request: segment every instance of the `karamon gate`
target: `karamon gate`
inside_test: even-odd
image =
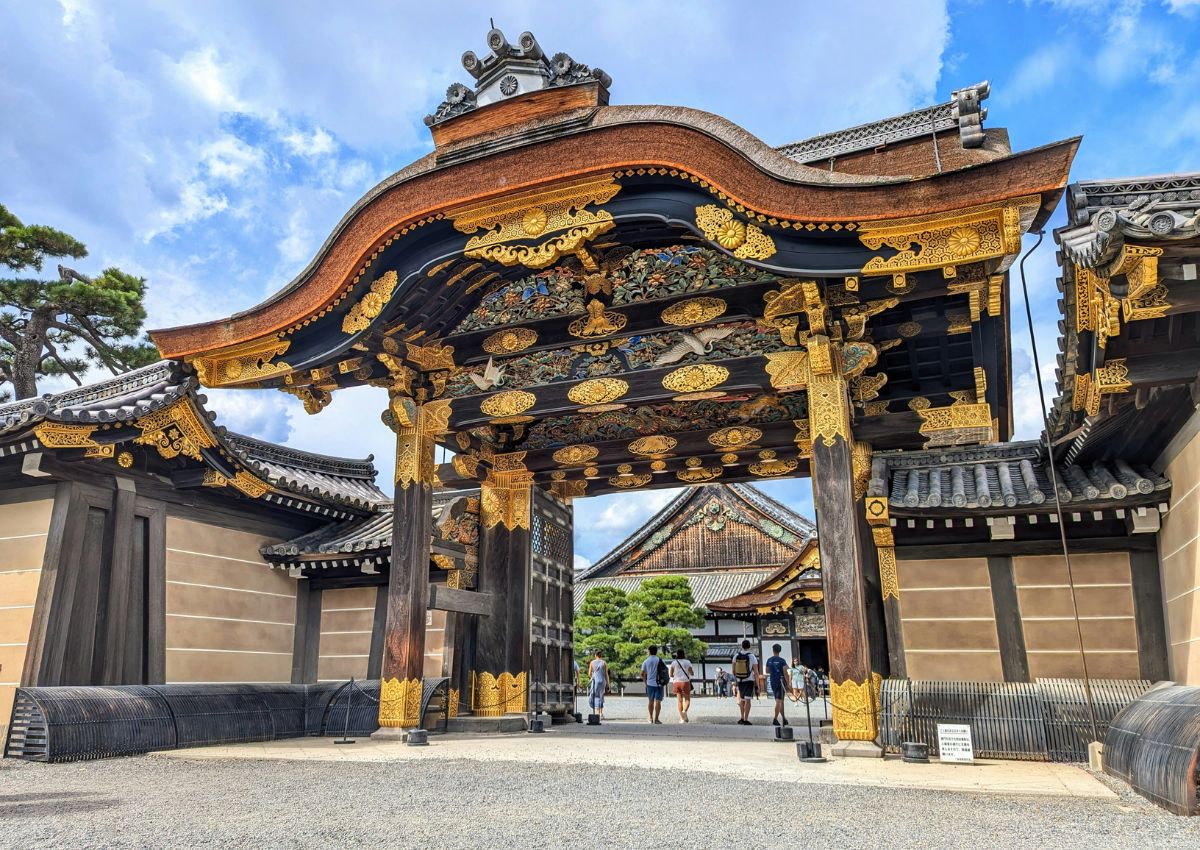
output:
[[[876,153],[851,131],[775,149],[718,116],[680,107],[608,106],[609,76],[560,54],[548,58],[528,32],[514,45],[492,29],[488,56],[463,55],[474,86],[455,84],[428,123],[436,150],[384,181],[350,210],[305,271],[265,303],[227,319],[152,333],[164,357],[187,360],[208,387],[283,389],[317,414],[340,388],[369,384],[390,392],[383,420],[396,434],[394,530],[382,672],[381,726],[418,725],[431,565],[448,556],[432,549],[434,489],[480,487],[477,572],[459,583],[458,610],[484,614],[456,637],[456,680],[483,711],[525,711],[541,682],[557,683],[546,703],[569,698],[570,542],[553,538],[574,497],[656,487],[807,475],[813,478],[837,736],[853,741],[876,738],[879,681],[889,673],[889,607],[897,603],[895,556],[886,497],[867,497],[873,452],[966,445],[1008,439],[1012,422],[1007,271],[1027,230],[1042,226],[1064,190],[1076,139],[1012,154],[1003,131],[980,132],[986,84],[958,91],[953,101],[873,129],[894,144]],[[452,465],[434,465],[437,443],[456,452]]]

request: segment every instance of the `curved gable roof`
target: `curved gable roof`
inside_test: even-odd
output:
[[[667,547],[714,498],[756,525],[758,534],[774,546],[794,553],[784,560],[789,562],[804,549],[806,543],[816,538],[816,528],[814,524],[751,485],[739,484],[707,484],[685,490],[652,517],[628,538],[576,578],[580,581],[620,573],[630,568],[656,550]],[[698,568],[741,567],[764,566],[760,564],[705,564],[698,558]]]

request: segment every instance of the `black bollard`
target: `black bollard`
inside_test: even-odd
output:
[[[344,732],[342,740],[334,740],[334,745],[350,744],[354,744],[355,740],[348,739],[348,730],[353,691],[355,686],[353,676],[349,684],[348,698],[345,717]]]
[[[406,738],[406,743],[410,746],[428,746],[428,731],[420,728],[415,728],[408,732]]]
[[[823,763],[827,761],[821,754],[820,744],[815,742],[813,738],[811,720],[811,699],[806,692],[805,697],[806,715],[808,730],[808,742],[799,744],[797,749],[801,761],[805,763]]]

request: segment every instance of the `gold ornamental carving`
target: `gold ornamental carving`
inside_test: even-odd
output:
[[[730,426],[717,430],[708,436],[708,442],[721,450],[736,449],[748,446],[761,439],[763,433],[760,429],[750,426]]]
[[[485,352],[496,355],[513,354],[524,350],[537,343],[538,335],[534,330],[527,328],[513,328],[496,332],[487,337],[482,343],[482,347]]]
[[[759,461],[749,464],[749,469],[752,474],[762,477],[770,477],[788,474],[796,470],[799,464],[798,460],[794,458],[784,459],[777,458],[777,451],[767,449],[759,452]]]
[[[803,350],[790,350],[764,354],[767,360],[765,369],[770,379],[771,386],[777,389],[787,391],[804,389],[807,385],[809,368],[808,363],[808,353]]]
[[[569,389],[567,395],[571,402],[582,405],[603,405],[611,403],[624,396],[629,391],[629,384],[624,380],[612,378],[597,378],[584,381]]]
[[[653,475],[644,473],[640,474],[634,473],[631,464],[625,463],[617,466],[617,475],[609,478],[608,481],[612,486],[624,489],[634,489],[647,485],[651,480]]]
[[[266,378],[276,377],[291,371],[290,365],[283,361],[273,362],[275,358],[287,352],[292,340],[271,336],[196,357],[189,361],[196,370],[198,379],[205,386],[214,388],[235,384],[241,385],[252,384]]]
[[[898,582],[896,557],[894,546],[881,546],[877,548],[881,587],[882,599],[894,598],[898,600],[901,596]]]
[[[757,226],[745,223],[736,218],[731,210],[712,204],[696,208],[696,224],[705,237],[731,252],[735,258],[746,260],[764,260],[777,253],[774,241]]]
[[[130,468],[133,463],[133,455],[129,452],[125,451],[118,454],[116,459],[119,466],[123,468]]]
[[[863,222],[858,225],[859,239],[872,251],[888,247],[898,252],[889,258],[875,256],[865,264],[861,272],[866,275],[894,275],[982,261],[1019,252],[1023,219],[1031,219],[1041,203],[1040,196],[1032,195],[994,204],[979,205],[948,214],[942,213],[881,222]]]
[[[575,320],[568,325],[568,333],[577,338],[585,338],[605,336],[616,333],[625,327],[629,318],[623,314],[606,310],[604,303],[598,299],[591,299],[585,306],[586,316]]]
[[[102,444],[85,450],[84,456],[88,458],[113,458],[115,451],[115,444]]]
[[[356,303],[351,308],[344,318],[342,324],[342,331],[347,334],[353,334],[366,330],[374,319],[378,317],[392,296],[398,283],[397,272],[388,271],[373,281],[367,293]]]
[[[510,713],[520,713],[526,710],[527,697],[526,672],[515,674],[503,672],[497,676],[487,672],[480,672],[475,675],[474,699],[473,710],[476,715],[482,717],[498,717]]]
[[[599,451],[596,447],[587,445],[571,445],[558,449],[553,453],[552,457],[555,462],[565,466],[574,466],[587,464],[598,456]]]
[[[872,455],[872,448],[870,444],[862,441],[853,441],[851,451],[854,499],[858,500],[863,498],[868,488]]]
[[[587,481],[580,479],[572,479],[568,480],[562,480],[553,482],[550,488],[551,492],[558,498],[569,502],[570,499],[586,496],[587,490]]]
[[[420,404],[405,396],[394,394],[390,402],[391,426],[396,434],[396,444],[395,485],[405,490],[414,483],[426,486],[434,486],[436,474],[434,463],[434,448],[436,437],[449,431],[449,420],[451,413],[451,401],[447,399],[437,400]]]
[[[695,364],[676,369],[663,377],[661,383],[664,388],[675,393],[694,393],[707,391],[725,382],[731,374],[727,368],[710,364]]]
[[[666,454],[675,448],[678,443],[677,439],[669,436],[661,435],[651,435],[631,441],[628,446],[629,451],[634,454],[653,457]]]
[[[700,297],[686,300],[675,304],[662,311],[661,316],[662,321],[666,324],[677,326],[694,326],[708,322],[724,314],[727,309],[727,303],[722,299],[710,297]]]
[[[201,449],[214,448],[217,443],[199,419],[187,399],[181,400],[141,418],[135,423],[142,433],[135,439],[135,443],[154,447],[164,459],[170,459],[182,455],[202,461]]]
[[[833,446],[838,438],[850,442],[850,432],[849,405],[847,395],[847,384],[840,374],[811,374],[808,389],[809,420],[811,431],[811,438],[814,442],[819,439],[825,446]]]
[[[945,407],[929,407],[917,410],[923,421],[918,431],[926,439],[925,448],[931,448],[986,443],[995,440],[990,406],[985,403],[971,404],[955,404]]]
[[[1096,416],[1099,412],[1103,395],[1126,392],[1133,386],[1128,379],[1128,368],[1124,359],[1108,360],[1104,365],[1093,372],[1075,376],[1073,399],[1073,408],[1077,410],[1085,410],[1088,416]]]
[[[44,422],[35,427],[34,433],[41,445],[47,448],[80,448],[91,449],[98,448],[100,444],[92,439],[93,433],[97,430],[97,426],[83,426]]]
[[[691,484],[703,483],[720,477],[723,473],[723,468],[719,466],[713,467],[704,467],[702,458],[697,457],[687,458],[685,470],[676,471],[676,477],[681,481]]]
[[[490,417],[507,417],[523,413],[534,406],[537,401],[536,396],[532,393],[519,390],[511,390],[498,393],[484,400],[480,406],[481,412]]]
[[[872,674],[870,680],[859,683],[849,680],[839,683],[830,679],[830,699],[833,710],[834,733],[839,740],[874,741],[878,734],[878,716],[882,678],[877,674]]]
[[[622,188],[610,177],[575,181],[551,188],[519,193],[501,200],[459,208],[448,213],[456,229],[469,235],[483,228],[483,233],[474,236],[465,244],[464,257],[494,261],[506,266],[520,265],[533,269],[547,268],[564,255],[577,254],[587,271],[597,271],[595,263],[587,253],[585,245],[596,237],[613,229],[615,224],[611,214],[603,209],[592,211],[586,207],[608,203]],[[531,239],[541,239],[535,244],[528,244]]]
[[[381,688],[379,704],[379,723],[380,727],[399,728],[417,728],[421,723],[420,708],[422,693],[422,682],[421,678],[401,679],[395,677],[385,678],[381,682]]]
[[[502,524],[510,531],[520,529],[530,530],[531,488],[535,474],[527,470],[525,464],[526,451],[493,456],[491,469],[481,484],[480,493],[480,517],[484,528],[490,529]]]

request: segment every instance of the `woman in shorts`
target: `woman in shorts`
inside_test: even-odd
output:
[[[689,723],[688,712],[690,708],[693,687],[692,682],[694,671],[692,663],[686,659],[684,651],[680,649],[675,652],[675,657],[670,666],[670,680],[676,696],[681,722]]]

